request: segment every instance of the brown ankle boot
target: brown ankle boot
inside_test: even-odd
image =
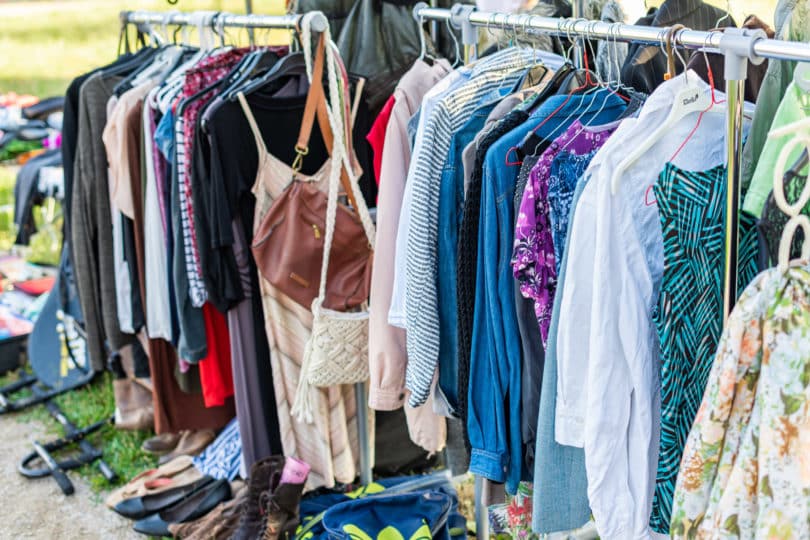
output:
[[[294,537],[296,529],[299,523],[299,506],[303,490],[304,484],[285,483],[277,485],[270,493],[266,503],[265,526],[263,540],[290,540]]]
[[[284,456],[273,456],[255,463],[251,468],[248,480],[247,495],[240,509],[240,515],[239,525],[232,540],[255,540],[261,537],[265,524],[265,509],[262,503],[268,499],[272,478],[280,478],[285,462]]]

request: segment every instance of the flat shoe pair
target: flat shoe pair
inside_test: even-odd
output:
[[[173,489],[168,490],[158,494],[132,498],[121,501],[114,509],[119,515],[129,519],[138,520],[165,509],[185,499],[207,485],[213,482],[213,478],[209,476],[205,476],[195,482]]]
[[[190,484],[202,478],[202,474],[197,469],[193,468],[193,459],[188,456],[181,456],[157,468],[145,471],[136,476],[125,485],[111,493],[105,501],[107,506],[113,509],[122,501],[126,499],[158,494],[168,490]]]
[[[216,480],[206,485],[169,508],[165,509],[135,523],[134,530],[142,534],[157,537],[172,536],[168,526],[177,523],[182,523],[195,520],[207,514],[218,505],[231,497],[230,483],[226,480]]]

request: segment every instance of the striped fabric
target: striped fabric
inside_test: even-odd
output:
[[[453,134],[469,119],[481,99],[499,89],[512,88],[518,81],[527,67],[535,61],[535,52],[527,49],[510,48],[484,59],[473,67],[470,81],[441,98],[426,121],[422,139],[421,151],[413,156],[407,183],[413,194],[407,244],[406,286],[408,364],[406,372],[406,388],[412,391],[409,402],[412,407],[423,405],[428,396],[438,361],[440,333],[436,276],[437,270],[439,182]]]
[[[675,485],[685,444],[702,399],[723,327],[722,307],[723,299],[722,289],[724,248],[725,167],[717,167],[705,172],[689,172],[668,164],[654,187],[663,235],[665,261],[660,296],[655,316],[661,351],[661,383],[662,393],[660,450],[651,525],[656,532],[668,533]],[[740,218],[741,233],[739,263],[739,291],[743,290],[757,274],[757,238],[754,218],[742,212]]]
[[[193,464],[202,474],[210,476],[216,479],[224,479],[232,481],[239,475],[242,468],[242,444],[237,420],[233,418],[212,443],[208,445],[202,453],[193,459]]]
[[[196,121],[203,106],[210,102],[216,94],[215,90],[200,93],[217,81],[225,77],[248,49],[233,49],[206,57],[196,65],[185,73],[181,96],[184,101],[178,106],[175,134],[177,153],[177,180],[179,184],[180,209],[186,269],[189,282],[189,296],[194,307],[201,308],[206,301],[208,296],[202,274],[199,251],[194,224],[194,212],[192,206],[191,164],[193,134],[196,128]]]
[[[190,165],[189,160],[191,156],[187,152],[185,129],[185,119],[181,116],[177,116],[175,123],[175,153],[180,209],[184,256],[186,263],[186,271],[189,282],[189,295],[194,306],[201,306],[207,299],[207,292],[201,274],[197,272],[199,261],[199,257],[195,248],[196,244],[192,214],[189,209],[191,203],[190,192],[185,188],[186,182],[186,172]]]

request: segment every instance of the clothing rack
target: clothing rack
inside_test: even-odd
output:
[[[120,16],[122,24],[145,25],[200,26],[213,29],[229,27],[251,29],[261,28],[268,29],[299,29],[304,15],[269,15],[249,14],[249,15],[210,11],[184,12],[121,11]],[[313,12],[311,27],[314,32],[324,32],[328,26],[328,20],[322,12]]]
[[[257,28],[298,30],[305,15],[281,15],[275,16],[252,14],[244,15],[221,12],[203,12],[183,13],[177,12],[121,11],[120,16],[122,26],[130,25],[195,26],[199,28],[222,29],[226,27],[253,29]],[[372,471],[370,439],[368,431],[368,397],[365,383],[356,383],[355,388],[357,414],[360,473],[360,482],[367,486],[372,480]],[[328,20],[322,12],[309,12],[311,29],[315,32],[324,32],[328,27]]]
[[[515,34],[549,34],[574,39],[575,65],[582,67],[582,39],[604,39],[617,41],[663,45],[667,42],[689,49],[702,49],[725,55],[725,67],[727,110],[727,194],[725,218],[725,254],[723,291],[724,303],[724,321],[728,318],[737,297],[739,226],[739,212],[741,195],[740,172],[742,145],[744,88],[748,62],[757,65],[767,59],[810,62],[810,44],[769,39],[764,31],[734,28],[711,32],[665,27],[649,27],[589,20],[580,18],[583,12],[583,1],[573,0],[573,18],[553,18],[527,14],[512,14],[476,11],[473,6],[457,4],[449,9],[432,8],[421,2],[414,7],[413,14],[418,21],[447,21],[461,32],[467,62],[477,57],[478,28],[507,30]],[[476,477],[476,521],[478,537],[488,538],[488,522],[481,498],[482,486],[480,478]]]

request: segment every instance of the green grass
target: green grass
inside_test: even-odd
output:
[[[92,444],[103,451],[103,458],[119,476],[118,486],[142,471],[156,466],[158,460],[140,449],[142,442],[154,434],[150,431],[124,431],[115,429],[111,423],[103,427],[88,439]],[[115,408],[112,386],[112,379],[109,373],[104,373],[89,385],[57,397],[55,401],[70,420],[78,427],[84,427],[112,416]],[[44,406],[40,405],[13,415],[14,420],[23,423],[37,422],[43,424],[49,440],[63,436],[61,425],[52,418]],[[92,463],[77,470],[77,473],[88,481],[93,491],[99,495],[112,487],[101,474],[96,463]],[[16,373],[0,378],[0,385],[5,385],[17,379]],[[31,394],[19,393],[20,397]]]
[[[63,94],[70,81],[78,75],[115,59],[120,28],[119,13],[123,10],[183,11],[208,10],[244,13],[245,0],[180,0],[175,7],[163,0],[77,0],[76,1],[14,2],[0,2],[0,92],[30,93],[42,97]],[[283,2],[279,0],[254,2],[254,11],[269,14],[283,12]],[[278,42],[279,33],[258,33],[257,42]],[[246,33],[229,30],[230,38],[240,43],[246,43]]]

